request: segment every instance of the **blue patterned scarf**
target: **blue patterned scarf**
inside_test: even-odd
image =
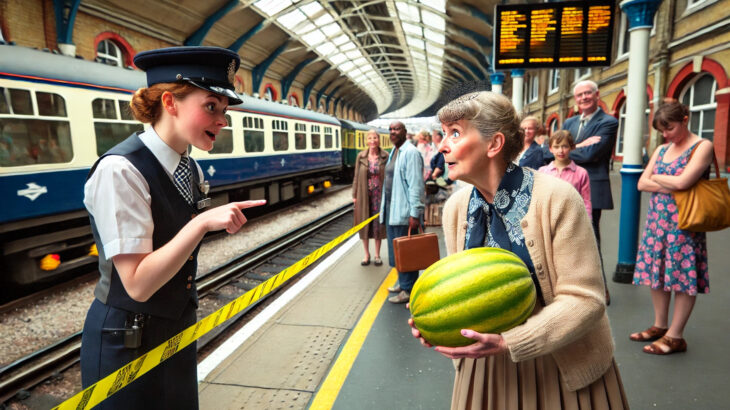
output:
[[[494,203],[488,203],[477,189],[473,188],[469,202],[467,220],[467,230],[465,240],[465,250],[480,247],[496,247],[508,250],[516,254],[527,266],[535,283],[539,300],[544,304],[538,280],[535,274],[534,266],[524,241],[524,234],[519,222],[523,219],[529,208],[534,180],[534,175],[520,167],[510,163],[494,197]]]

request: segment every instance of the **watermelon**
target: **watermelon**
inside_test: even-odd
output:
[[[453,254],[438,261],[425,270],[413,287],[410,298],[410,310],[415,325],[425,339],[433,345],[454,347],[472,344],[475,340],[463,337],[460,333],[461,329],[471,329],[481,333],[499,333],[510,329],[522,323],[532,314],[536,301],[536,290],[528,269],[519,257],[510,251],[498,248],[475,248]]]

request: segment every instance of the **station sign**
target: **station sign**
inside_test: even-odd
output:
[[[605,66],[610,65],[613,38],[614,0],[592,0],[588,1],[571,1],[555,3],[524,4],[516,5],[495,5],[494,43],[493,47],[494,53],[493,64],[495,69],[573,67]]]

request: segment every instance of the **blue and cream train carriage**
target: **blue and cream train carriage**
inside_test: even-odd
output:
[[[144,74],[139,71],[107,66],[102,64],[17,46],[0,45],[0,194],[3,198],[0,226],[1,289],[6,293],[12,289],[46,281],[95,260],[88,250],[93,243],[83,202],[83,186],[88,171],[99,155],[143,126],[131,116],[128,106],[132,92],[146,84]],[[214,205],[234,200],[267,199],[270,204],[306,196],[328,187],[343,168],[340,121],[335,117],[242,95],[243,103],[228,108],[228,125],[218,134],[213,151],[203,152],[193,148],[190,154],[197,159],[209,182]],[[61,262],[42,265],[51,255]]]

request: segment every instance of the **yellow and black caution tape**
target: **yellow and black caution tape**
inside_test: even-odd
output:
[[[289,279],[303,270],[339,244],[360,230],[380,214],[376,214],[319,248],[282,271],[186,329],[180,333],[100,380],[54,408],[60,410],[72,409],[77,410],[89,409],[97,405],[107,398],[143,375],[159,364],[201,337],[220,324],[232,317],[282,285]]]

